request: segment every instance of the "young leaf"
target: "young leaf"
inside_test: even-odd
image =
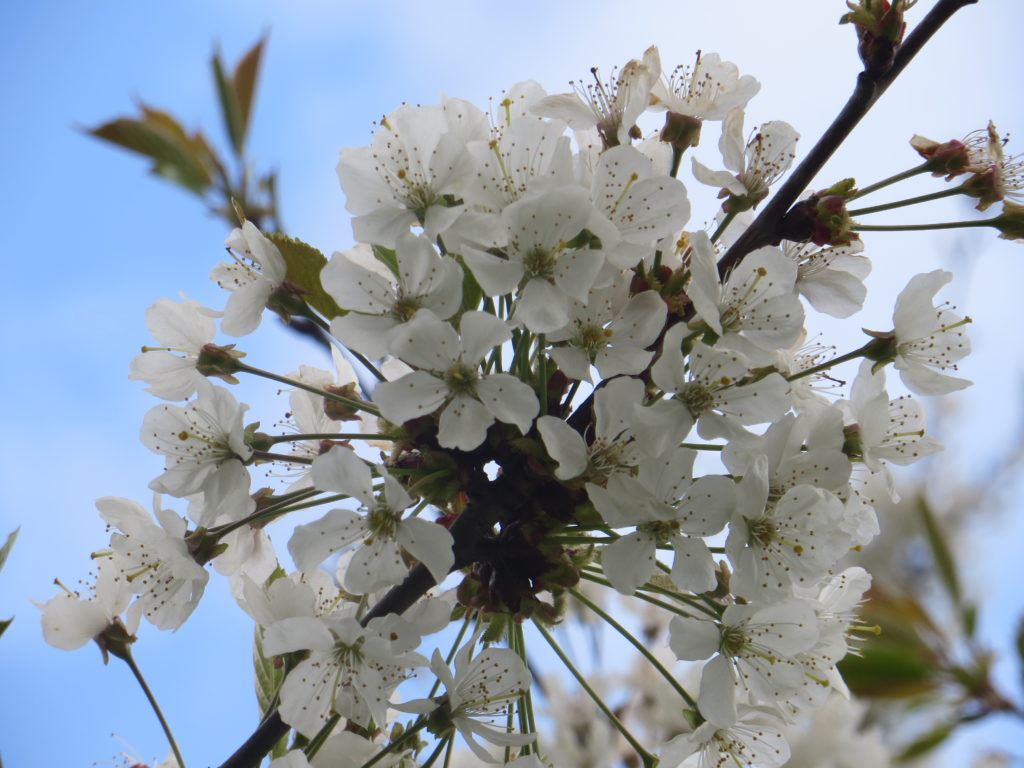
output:
[[[232,81],[239,109],[241,138],[243,143],[247,132],[263,48],[266,42],[266,35],[246,52],[236,67]]]
[[[223,67],[219,52],[214,52],[211,62],[218,98],[220,102],[222,116],[228,136],[237,157],[241,157],[244,141],[244,130],[241,109],[236,92]]]
[[[277,693],[286,675],[284,666],[276,664],[273,658],[268,658],[263,654],[262,639],[262,628],[256,627],[254,635],[253,655],[255,678],[255,688],[261,717],[263,717],[277,705]],[[272,751],[272,758],[281,757],[287,750],[287,738],[283,737],[274,747]]]
[[[182,186],[195,194],[202,196],[211,183],[210,164],[216,162],[210,149],[200,134],[189,137],[176,119],[164,112],[140,104],[143,119],[118,118],[88,131],[94,136],[154,160],[152,172]]]
[[[926,499],[919,495],[917,506],[933,556],[936,568],[943,584],[955,606],[961,604],[961,591],[955,561],[947,543],[946,539]]]
[[[320,251],[300,240],[277,233],[266,235],[277,246],[287,265],[286,279],[304,291],[306,300],[309,305],[329,320],[345,313],[324,290],[320,281],[320,273],[327,261]]]
[[[2,569],[20,530],[20,526],[9,534],[4,545],[0,549],[0,569]]]

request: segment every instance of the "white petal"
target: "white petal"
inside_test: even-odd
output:
[[[493,416],[479,401],[467,396],[456,396],[442,412],[439,420],[438,443],[444,448],[457,448],[464,451],[472,450],[481,444],[486,436],[486,432],[494,420]]]
[[[528,432],[539,410],[539,404],[536,394],[528,384],[509,374],[493,374],[480,380],[476,387],[477,395],[482,403],[493,416],[502,422],[515,424],[525,436]]]
[[[331,554],[347,547],[368,535],[365,517],[351,510],[335,509],[319,520],[309,524],[297,526],[288,544],[288,549],[297,567],[305,573],[316,568]]]
[[[618,539],[605,547],[601,554],[602,569],[610,582],[621,594],[632,595],[639,586],[645,583],[655,569],[655,560],[656,548],[654,539],[648,534],[635,532]]]
[[[536,425],[549,455],[559,464],[554,474],[558,479],[565,480],[577,477],[585,471],[588,461],[587,447],[583,437],[564,421],[556,417],[544,415],[537,420]]]
[[[374,390],[373,397],[383,415],[387,420],[400,425],[411,419],[435,412],[444,403],[448,393],[448,388],[442,380],[421,369],[392,382],[380,382]]]
[[[442,525],[417,518],[408,518],[400,523],[396,532],[398,542],[427,567],[434,579],[439,584],[446,578],[454,563],[453,540],[449,531]]]

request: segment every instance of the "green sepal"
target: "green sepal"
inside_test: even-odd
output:
[[[320,274],[327,261],[323,254],[317,249],[300,240],[276,233],[266,235],[279,250],[286,263],[286,280],[293,284],[303,291],[306,302],[314,309],[329,320],[347,314],[323,288],[320,279]]]

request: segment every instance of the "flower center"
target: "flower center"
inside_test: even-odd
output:
[[[447,370],[444,376],[444,380],[450,392],[454,395],[474,394],[475,390],[475,385],[478,379],[477,372],[472,368],[461,363],[457,363]]]
[[[362,664],[363,658],[362,647],[365,641],[365,637],[360,637],[354,643],[350,644],[337,640],[332,650],[333,660],[341,667],[356,668]]]
[[[688,409],[692,417],[696,419],[705,412],[711,409],[714,404],[714,396],[711,390],[699,382],[687,382],[678,393],[677,396]]]
[[[535,247],[528,252],[523,260],[526,280],[537,278],[549,279],[553,276],[555,263],[555,254],[547,251],[541,248]]]
[[[659,545],[665,543],[678,534],[679,530],[679,521],[651,521],[637,526],[638,531],[652,536]]]

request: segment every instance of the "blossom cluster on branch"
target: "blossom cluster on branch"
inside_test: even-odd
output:
[[[380,121],[369,146],[342,150],[337,169],[359,245],[326,259],[303,242],[261,231],[243,216],[211,278],[231,294],[222,310],[162,299],[146,315],[156,345],[132,360],[130,373],[163,400],[143,418],[141,441],[166,462],[153,482],[156,521],[133,501],[109,497],[96,502],[112,533],[110,547],[93,555],[99,568],[94,594],[63,593],[42,606],[45,639],[69,650],[93,640],[124,659],[142,617],[162,629],[180,628],[201,600],[212,563],[258,628],[258,653],[279,676],[263,710],[295,738],[276,752],[273,767],[449,764],[456,734],[479,761],[529,767],[574,765],[558,734],[574,712],[551,710],[557,733],[548,737],[534,707],[533,649],[543,639],[644,766],[782,765],[791,757],[786,732],[846,691],[835,665],[856,646],[856,609],[871,581],[863,568],[838,566],[843,556],[876,536],[875,493],[895,494],[889,465],[908,465],[938,450],[917,399],[889,396],[885,369],[890,363],[915,395],[945,394],[969,385],[955,371],[969,349],[965,319],[935,297],[952,276],[941,269],[914,277],[896,298],[891,325],[845,355],[806,340],[809,310],[845,319],[863,306],[870,254],[844,205],[864,193],[844,182],[793,208],[805,234],[746,252],[721,276],[719,262],[797,156],[798,131],[779,119],[744,132],[744,109],[760,85],[714,53],[666,73],[653,46],[613,75],[553,96],[531,80],[506,90],[489,114],[456,97],[428,106],[403,105]],[[551,632],[572,607],[617,626],[666,690],[640,741],[573,664]],[[257,330],[266,310],[318,324],[333,339],[334,371],[305,366],[287,376],[250,365],[241,348],[214,343],[217,331],[240,339]],[[988,205],[1012,194],[1020,172],[995,139],[935,169],[951,147],[915,137],[914,145],[936,175],[971,173],[969,188]],[[245,375],[265,378],[288,387],[288,422],[278,435],[264,431],[230,389]],[[650,650],[614,618],[616,592],[657,609],[666,647]],[[680,163],[710,123],[721,122],[720,161]],[[285,541],[292,573],[265,526],[319,505],[324,514],[292,528]],[[691,224],[689,196],[700,190],[723,200],[710,226]],[[462,628],[446,656],[429,639],[451,623]],[[849,388],[832,374],[832,366],[862,359]],[[428,695],[408,700],[410,679],[436,679]],[[163,507],[165,495],[186,501],[187,519]],[[654,113],[665,125],[647,134],[639,124]],[[676,176],[688,166],[697,184],[688,187]]]

